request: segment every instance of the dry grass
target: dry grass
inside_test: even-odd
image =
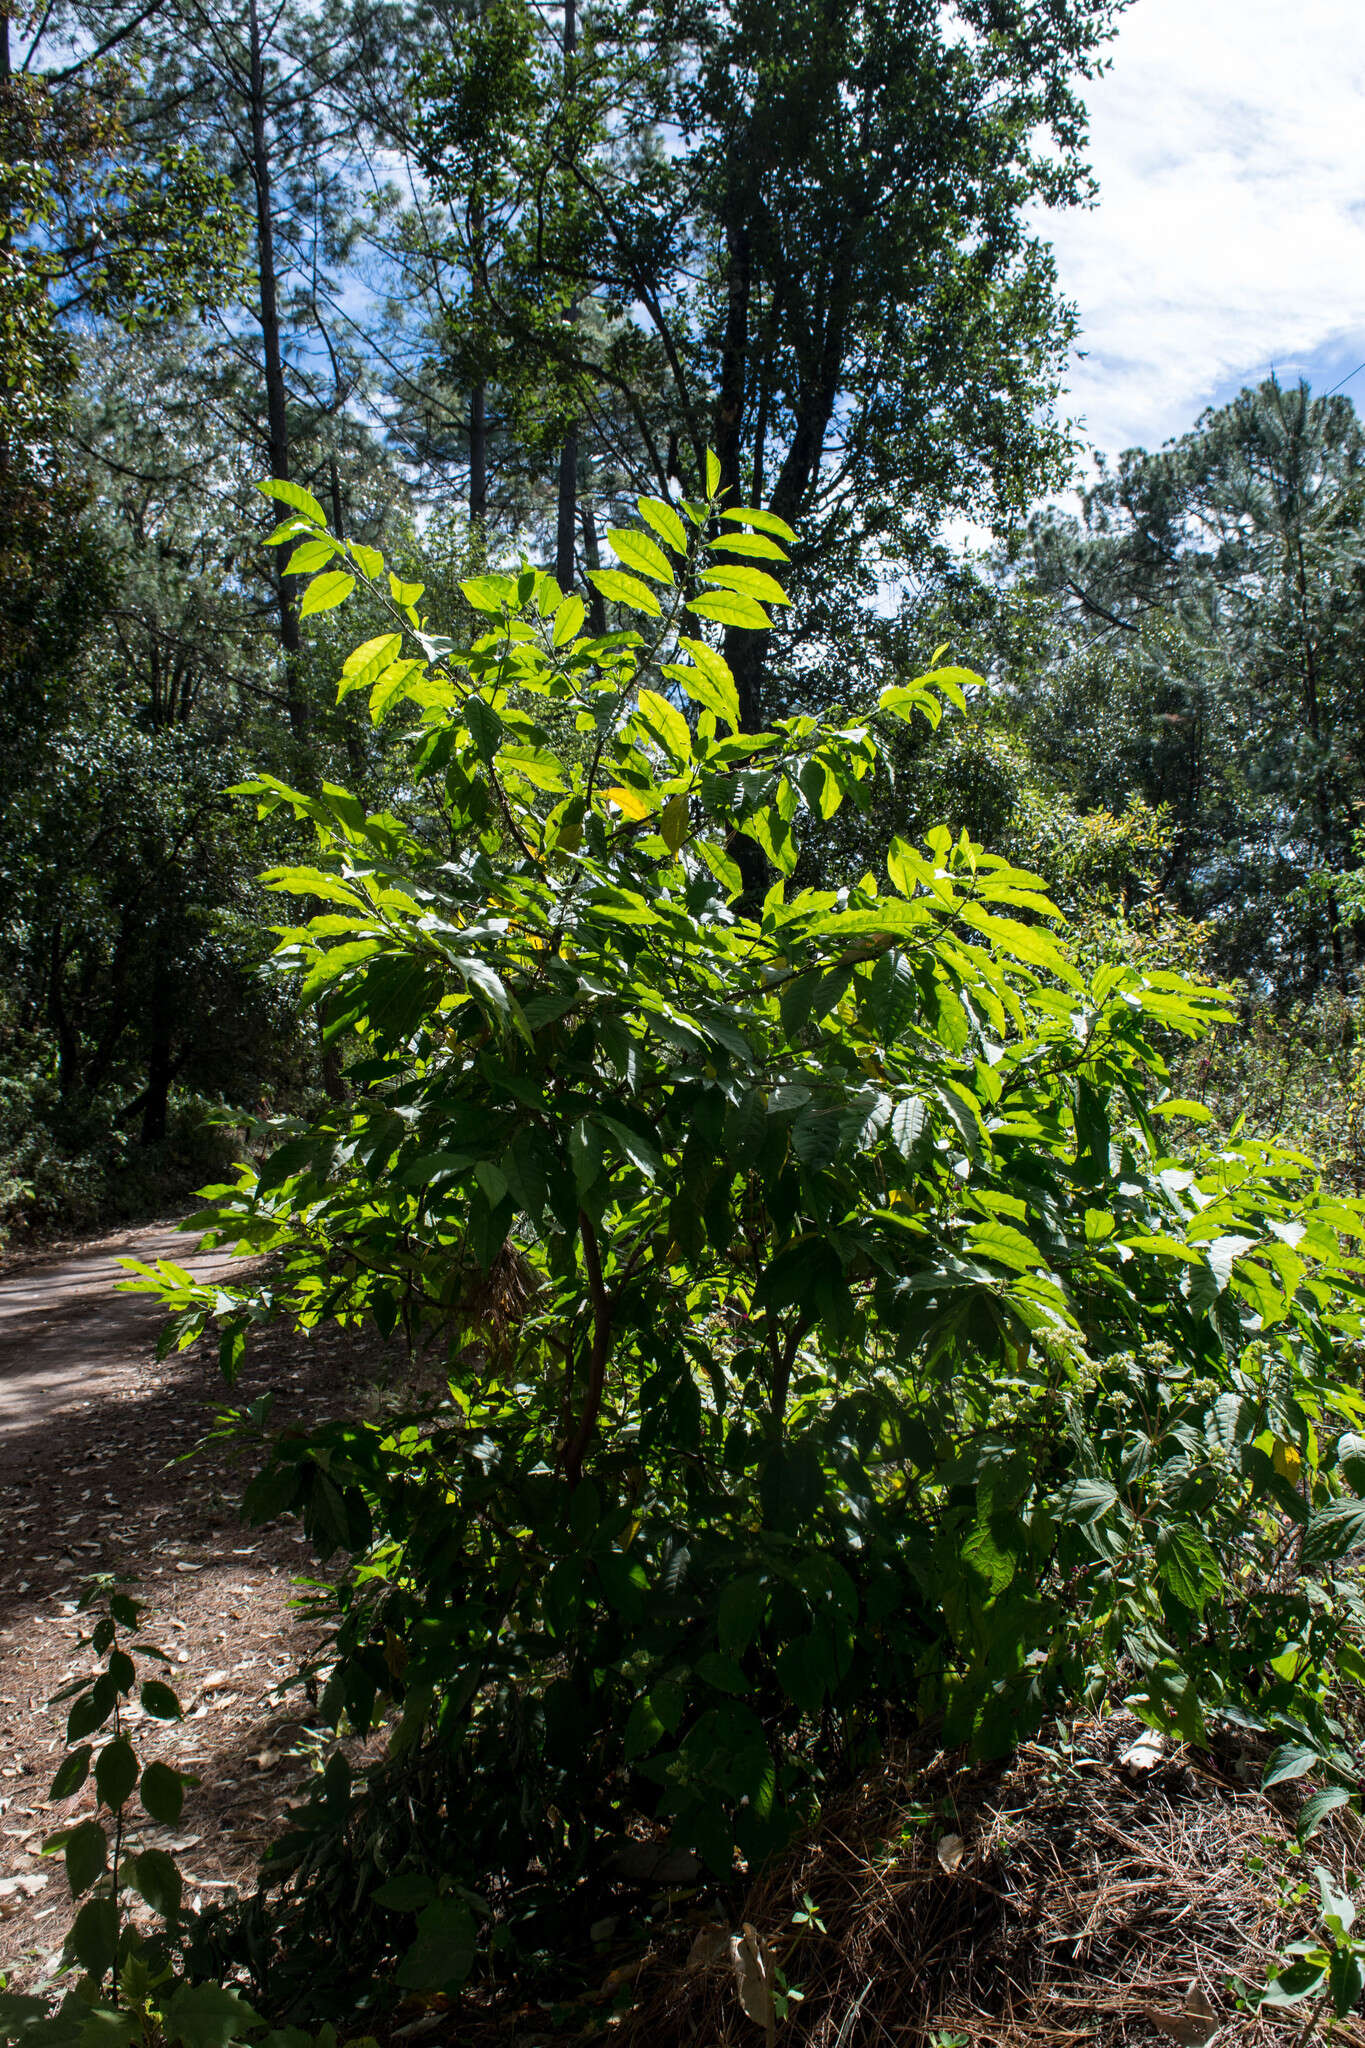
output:
[[[1238,2007],[1231,1977],[1260,1985],[1285,1943],[1312,1926],[1291,1887],[1318,1860],[1341,1872],[1350,1855],[1345,1834],[1323,1830],[1304,1859],[1296,1856],[1292,1816],[1252,1789],[1256,1766],[1179,1751],[1145,1772],[1120,1762],[1139,1730],[1129,1716],[1074,1724],[1053,1749],[1030,1743],[1005,1765],[967,1770],[955,1759],[897,1756],[828,1808],[821,1828],[753,1887],[742,1912],[804,1997],[776,2038],[799,2048],[863,2048],[954,2039],[1001,2048],[1120,2048],[1172,2042],[1295,2043],[1305,2036],[1306,2010],[1258,2017]],[[687,1968],[688,1948],[717,1950],[691,1927],[663,1942],[639,1982],[639,2002],[616,2036],[639,2048],[724,2048],[763,2041],[764,2029],[742,2011],[734,1971],[723,1952],[706,1967]],[[809,1895],[825,1931],[794,1928],[792,1915]],[[938,1846],[949,1833],[964,1838],[960,1864],[946,1870]],[[1352,2020],[1331,2037],[1348,2048],[1365,2045],[1365,2026]]]

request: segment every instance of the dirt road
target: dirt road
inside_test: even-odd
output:
[[[25,1442],[60,1417],[149,1391],[155,1375],[150,1366],[162,1313],[151,1297],[119,1293],[116,1284],[130,1277],[120,1261],[129,1257],[148,1262],[166,1258],[204,1278],[227,1271],[234,1263],[229,1253],[197,1253],[194,1240],[169,1225],[116,1233],[53,1259],[40,1259],[0,1279],[0,1468],[25,1454]]]
[[[309,1630],[294,1605],[297,1576],[312,1568],[312,1554],[292,1525],[244,1530],[235,1510],[248,1470],[218,1451],[183,1463],[226,1395],[211,1348],[154,1360],[160,1310],[147,1298],[116,1293],[121,1257],[169,1257],[202,1273],[224,1268],[226,1255],[194,1256],[193,1240],[163,1226],[111,1236],[0,1276],[0,1970],[15,1988],[38,1977],[55,1958],[71,1912],[61,1865],[38,1854],[43,1836],[92,1807],[92,1790],[56,1809],[46,1795],[63,1746],[64,1709],[48,1705],[54,1692],[90,1663],[77,1646],[77,1600],[91,1572],[127,1572],[148,1609],[147,1633],[172,1655],[185,1719],[177,1724],[137,1721],[133,1735],[146,1756],[159,1754],[202,1777],[173,1836],[149,1828],[146,1842],[175,1849],[191,1897],[215,1898],[250,1881],[263,1842],[307,1771],[296,1701],[277,1690],[294,1670]],[[233,1399],[276,1388],[281,1419],[324,1412],[350,1380],[345,1347],[334,1338],[305,1346],[291,1332],[268,1332]]]

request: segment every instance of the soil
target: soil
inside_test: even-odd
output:
[[[52,1695],[91,1664],[78,1645],[80,1593],[91,1573],[127,1572],[146,1606],[145,1635],[169,1654],[184,1719],[174,1724],[133,1717],[132,1739],[144,1761],[156,1755],[198,1776],[175,1830],[147,1829],[140,1845],[175,1849],[189,1902],[218,1900],[231,1888],[251,1889],[260,1850],[311,1769],[304,1700],[280,1689],[311,1645],[310,1626],[297,1604],[301,1580],[316,1568],[304,1537],[288,1522],[261,1531],[243,1528],[235,1509],[246,1474],[216,1447],[187,1466],[178,1461],[202,1438],[226,1392],[209,1346],[155,1361],[161,1311],[148,1297],[117,1292],[125,1258],[173,1260],[203,1277],[234,1264],[226,1253],[200,1254],[170,1226],[157,1224],[10,1266],[0,1277],[0,1829],[0,1976],[22,1989],[54,1965],[71,1913],[61,1862],[38,1853],[47,1834],[93,1810],[93,1787],[57,1807],[46,1796],[63,1749],[64,1706],[51,1706]],[[232,1397],[235,1404],[275,1388],[277,1421],[319,1417],[343,1405],[361,1372],[352,1349],[335,1331],[310,1344],[284,1328],[265,1331]]]

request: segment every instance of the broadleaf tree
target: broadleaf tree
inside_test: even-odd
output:
[[[138,1276],[171,1308],[167,1345],[216,1333],[231,1378],[256,1327],[276,1316],[408,1337],[416,1376],[411,1406],[270,1439],[248,1512],[295,1511],[338,1570],[321,1711],[364,1731],[393,1716],[390,1752],[356,1791],[338,1767],[281,1846],[275,1878],[295,1873],[290,1965],[313,1983],[346,1915],[352,1959],[395,1947],[405,1987],[457,1991],[484,1947],[469,1901],[534,1954],[639,1828],[666,1829],[720,1879],[778,1846],[891,1714],[943,1718],[943,1738],[1002,1750],[1057,1700],[1119,1687],[1150,1724],[1194,1740],[1223,1712],[1296,1742],[1328,1777],[1350,1778],[1330,1700],[1361,1617],[1345,1556],[1359,1524],[1360,1209],[1325,1192],[1306,1158],[1263,1142],[1180,1143],[1201,1113],[1166,1090],[1164,1053],[1224,1015],[1218,991],[1120,959],[1085,975],[1037,878],[941,828],[884,845],[882,868],[839,890],[794,884],[799,844],[874,786],[889,736],[961,699],[965,672],[943,665],[836,712],[744,731],[739,692],[698,592],[727,511],[717,458],[706,454],[701,499],[642,498],[610,594],[633,625],[587,635],[584,601],[533,567],[465,580],[478,631],[459,647],[421,611],[423,593],[286,496],[279,536],[316,550],[305,610],[335,608],[365,584],[392,622],[348,657],[338,688],[407,727],[411,761],[402,808],[372,812],[350,792],[253,777],[242,794],[312,825],[315,855],[265,876],[286,909],[276,959],[346,1053],[347,1100],[287,1127],[265,1162],[216,1189],[193,1226],[272,1262],[235,1285],[166,1264]],[[364,1903],[377,1840],[406,1901],[462,1916],[458,1954]],[[735,846],[759,844],[777,879],[750,911]],[[259,1403],[224,1426],[259,1440]]]

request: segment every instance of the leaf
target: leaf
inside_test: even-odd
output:
[[[909,1160],[928,1122],[928,1109],[924,1100],[916,1094],[897,1101],[892,1113],[889,1128],[892,1141],[902,1156]]]
[[[612,601],[654,617],[661,616],[661,607],[658,599],[645,583],[627,572],[615,570],[588,571],[588,581],[605,597]]]
[[[659,829],[670,851],[676,854],[687,837],[690,823],[688,799],[681,793],[677,793],[670,798],[663,811]]]
[[[572,642],[580,632],[586,615],[586,609],[582,598],[575,593],[566,597],[556,610],[553,617],[552,643],[558,649]]]
[[[698,668],[675,662],[662,664],[661,674],[678,684],[692,700],[724,721],[734,731],[738,726],[738,707],[737,696],[731,705],[723,691],[717,688]]]
[[[1301,1557],[1304,1564],[1320,1564],[1337,1560],[1365,1543],[1365,1501],[1341,1498],[1326,1503],[1312,1514],[1303,1537]]]
[[[402,634],[388,633],[369,640],[356,648],[344,663],[337,693],[338,702],[353,691],[371,687],[380,675],[392,665],[402,653]]]
[[[837,1114],[806,1109],[799,1114],[792,1128],[791,1141],[793,1153],[802,1165],[813,1171],[818,1171],[832,1164],[839,1152],[841,1139],[840,1119]]]
[[[185,2048],[229,2048],[230,2043],[243,2040],[263,2023],[260,2017],[234,1989],[218,1984],[180,1984],[165,2009],[163,2019],[164,2033],[169,2044],[183,2043]]]
[[[716,1651],[707,1651],[699,1657],[694,1668],[697,1676],[705,1683],[726,1693],[740,1694],[750,1690],[750,1682],[741,1665],[732,1657]]]
[[[692,667],[677,662],[666,665],[664,672],[704,708],[712,710],[734,733],[740,731],[740,710],[737,688],[732,672],[723,657],[704,642],[680,635],[679,646],[692,657]]]
[[[325,565],[338,551],[337,545],[328,535],[307,540],[294,549],[285,566],[284,575],[311,574]]]
[[[132,2048],[132,2044],[143,2040],[143,2024],[137,2012],[96,2007],[90,2011],[77,2037],[75,2048]],[[50,2048],[63,2048],[54,2039]],[[33,2048],[38,2048],[37,2038],[33,2037]]]
[[[182,1718],[182,1709],[176,1696],[170,1687],[160,1680],[148,1680],[141,1687],[140,1698],[143,1709],[150,1717],[163,1720],[173,1720]]]
[[[1211,2009],[1203,2011],[1187,1997],[1184,2010],[1172,2010],[1143,2005],[1136,2009],[1148,2025],[1185,2048],[1204,2048],[1220,2030],[1221,2022]]]
[[[722,472],[719,459],[715,452],[707,449],[705,459],[706,495],[708,500],[714,500],[719,492]]]
[[[67,1877],[73,1899],[82,1895],[103,1875],[107,1865],[107,1841],[103,1827],[97,1822],[92,1820],[83,1823],[72,1830],[66,1839],[63,1852]]]
[[[1063,1488],[1057,1498],[1057,1510],[1064,1519],[1087,1527],[1103,1519],[1118,1505],[1118,1493],[1109,1481],[1098,1479],[1078,1479]]]
[[[388,1910],[406,1913],[420,1912],[433,1901],[435,1890],[433,1880],[423,1872],[404,1872],[390,1879],[372,1894],[374,1902]]]
[[[709,551],[723,551],[755,558],[786,562],[790,560],[788,553],[774,540],[758,534],[723,535],[707,544]]]
[[[379,675],[371,689],[368,708],[372,723],[378,724],[414,680],[423,673],[423,664],[415,657],[390,663]]]
[[[1278,1784],[1300,1778],[1321,1767],[1322,1759],[1316,1751],[1302,1744],[1286,1743],[1276,1748],[1267,1760],[1262,1774],[1262,1790],[1268,1790]]]
[[[627,529],[612,528],[608,530],[607,537],[618,557],[627,569],[672,587],[674,581],[673,571],[658,545],[646,535]]]
[[[125,1738],[119,1737],[104,1745],[96,1762],[94,1774],[100,1800],[113,1811],[120,1808],[132,1793],[138,1781],[138,1762],[131,1745]]]
[[[762,1579],[756,1574],[747,1574],[735,1579],[728,1579],[721,1589],[717,1607],[717,1634],[721,1649],[731,1656],[739,1655],[752,1640],[762,1620],[767,1602],[767,1592]]]
[[[1352,1943],[1334,1949],[1329,1967],[1329,1990],[1337,2018],[1345,2018],[1356,2008],[1365,1992],[1365,1965],[1358,1944]]]
[[[420,1912],[416,1937],[397,1968],[395,1981],[406,1990],[452,1993],[466,1981],[473,1964],[476,1945],[472,1916],[466,1906],[452,1899],[438,1899]]]
[[[171,1855],[164,1850],[152,1848],[142,1851],[133,1863],[133,1884],[146,1903],[165,1920],[173,1921],[179,1916],[182,1894],[182,1882],[180,1873]]]
[[[769,511],[750,507],[737,507],[721,511],[720,518],[726,522],[751,526],[792,544],[797,540],[797,534],[784,520]]]
[[[68,1715],[66,1727],[66,1739],[69,1744],[76,1742],[105,1724],[112,1714],[116,1701],[116,1687],[107,1671],[84,1693],[76,1699]]]
[[[653,1181],[663,1172],[663,1158],[655,1146],[618,1119],[599,1111],[595,1118],[615,1139],[628,1162],[643,1172],[648,1180]]]
[[[295,483],[286,479],[270,478],[258,482],[256,487],[263,495],[292,506],[312,521],[315,525],[325,527],[326,517],[321,505],[311,494]]]
[[[501,618],[505,610],[515,609],[517,604],[516,580],[505,576],[483,575],[461,581],[460,589],[471,608],[486,615]]]
[[[1200,1618],[1207,1598],[1221,1587],[1222,1577],[1217,1560],[1207,1541],[1197,1529],[1187,1523],[1158,1528],[1155,1546],[1158,1574],[1178,1600]]]
[[[606,788],[604,795],[611,802],[631,821],[642,822],[654,815],[655,801],[647,792],[622,786]]]
[[[640,515],[651,528],[680,556],[687,556],[687,537],[682,523],[672,505],[662,499],[647,496],[636,499]]]
[[[761,605],[750,597],[729,591],[721,593],[708,593],[689,600],[686,608],[699,616],[727,625],[732,625],[753,630],[770,630],[771,622]]]
[[[1349,1804],[1352,1794],[1342,1786],[1326,1786],[1309,1797],[1298,1815],[1297,1829],[1300,1840],[1305,1842],[1315,1832],[1327,1815]]]
[[[943,1870],[949,1874],[955,1873],[961,1865],[965,1851],[965,1843],[961,1834],[949,1833],[939,1838],[936,1847],[936,1857]]]
[[[1200,1103],[1185,1099],[1169,1099],[1152,1106],[1151,1114],[1166,1119],[1179,1117],[1198,1124],[1212,1122],[1212,1112]]]
[[[1355,1432],[1346,1431],[1338,1438],[1336,1447],[1338,1466],[1344,1477],[1357,1495],[1365,1495],[1365,1438]]]
[[[313,524],[303,517],[295,513],[275,526],[269,534],[264,537],[264,545],[268,547],[276,547],[290,540],[296,540],[307,536],[315,530]]]
[[[162,1825],[173,1826],[180,1818],[184,1800],[184,1781],[180,1772],[160,1761],[153,1761],[148,1764],[142,1774],[140,1793],[142,1804],[152,1819]]]
[[[968,1241],[974,1253],[1018,1272],[1040,1270],[1046,1263],[1038,1250],[1024,1234],[999,1220],[972,1225],[968,1233]]]
[[[90,1743],[84,1743],[74,1750],[64,1759],[55,1776],[49,1792],[49,1799],[55,1801],[67,1799],[82,1787],[89,1772],[92,1750]]]
[[[1215,1239],[1205,1247],[1206,1256],[1220,1293],[1226,1289],[1231,1278],[1234,1261],[1253,1248],[1257,1240],[1242,1235],[1230,1234]]]
[[[1304,1957],[1273,1977],[1260,2002],[1264,2007],[1281,2008],[1296,2005],[1321,1990],[1327,1979],[1327,1969],[1309,1958]]]
[[[767,2030],[771,2023],[774,2009],[773,1990],[773,1962],[766,1945],[750,1923],[744,1922],[740,1936],[731,1938],[730,1953],[740,2006],[751,2021]]]
[[[704,571],[701,580],[708,585],[717,585],[727,591],[745,595],[769,604],[789,606],[792,601],[771,574],[748,565],[736,563],[725,565],[714,565]]]
[[[691,762],[693,755],[691,735],[686,721],[676,707],[659,693],[643,688],[637,698],[637,715],[677,767],[682,767]]]
[[[106,1895],[86,1900],[76,1916],[67,1939],[68,1948],[89,1975],[98,1981],[112,1969],[117,1955],[119,1924],[114,1900]]]
[[[343,571],[329,571],[314,577],[304,594],[299,610],[300,619],[333,609],[343,603],[355,590],[355,577]]]

